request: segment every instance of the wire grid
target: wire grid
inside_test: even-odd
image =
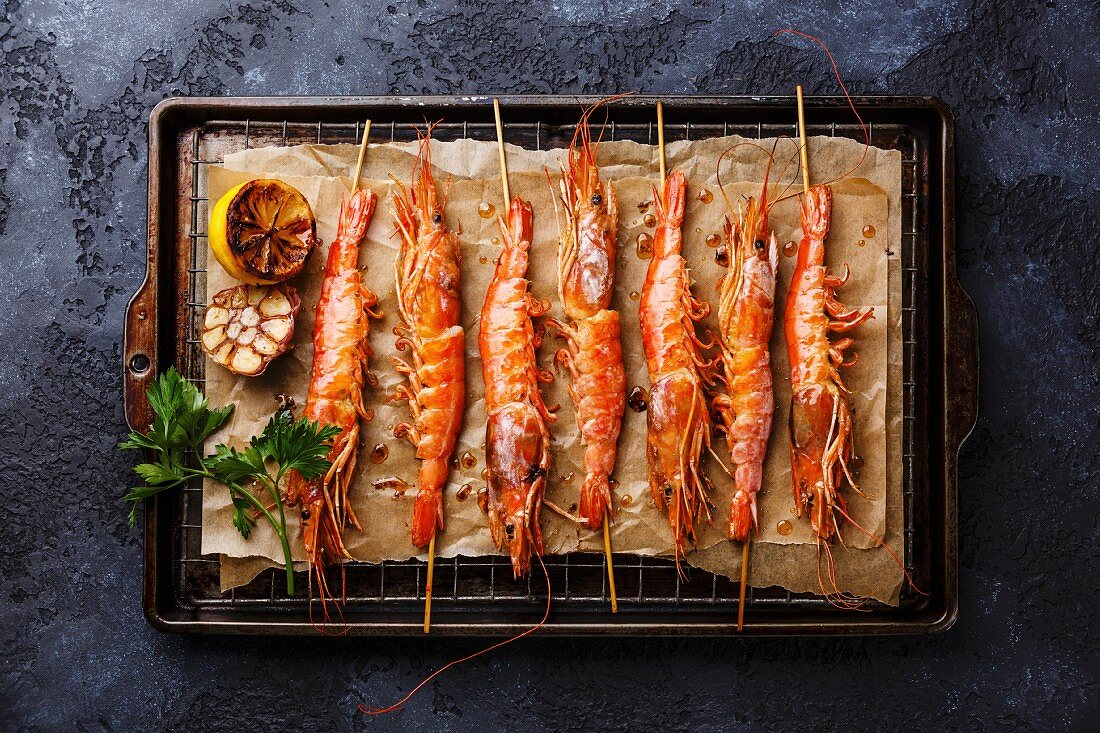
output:
[[[192,132],[190,151],[189,259],[186,334],[181,355],[181,373],[202,389],[205,382],[205,360],[198,337],[205,308],[208,204],[205,166],[221,164],[220,154],[259,146],[359,142],[362,132],[360,123],[242,121],[212,121]],[[918,192],[928,173],[923,168],[919,141],[903,125],[868,125],[872,143],[902,152],[903,439],[904,553],[906,572],[915,579],[915,455],[918,337],[922,333],[918,300],[920,239],[928,229],[928,206]],[[200,554],[202,485],[198,481],[181,491],[176,585],[182,604],[194,607],[256,606],[269,607],[305,606],[309,598],[303,582],[296,597],[287,596],[281,569],[267,570],[245,586],[219,593],[219,558]],[[628,554],[614,554],[618,602],[623,606],[737,606],[740,584],[725,577],[693,568],[685,581],[669,560]],[[542,603],[545,596],[534,588],[531,576],[515,581],[508,556],[435,558],[433,602],[438,608],[492,602]],[[379,563],[347,562],[342,569],[348,606],[423,602],[423,561],[384,561]],[[544,558],[556,603],[606,606],[609,600],[605,557],[601,554],[578,553]],[[667,142],[737,134],[747,138],[797,136],[797,126],[778,124],[685,123],[664,125]],[[520,137],[537,149],[569,141],[576,126],[536,123],[505,123],[506,138]],[[746,602],[751,607],[775,606],[829,608],[827,600],[815,594],[796,594],[781,588],[748,588]],[[493,123],[445,122],[436,126],[432,136],[442,140],[465,138],[496,140]],[[607,140],[626,139],[652,144],[656,142],[655,124],[620,124],[610,120]],[[393,122],[372,126],[372,139],[416,140],[416,125]],[[856,124],[807,125],[807,133],[862,139],[862,130]],[[908,581],[902,589],[902,602],[913,595]],[[867,607],[884,607],[875,601]]]

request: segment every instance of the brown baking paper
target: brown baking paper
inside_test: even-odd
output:
[[[850,263],[853,276],[840,295],[851,306],[874,306],[877,317],[856,332],[860,363],[845,372],[856,414],[856,446],[864,461],[858,478],[866,498],[852,494],[848,511],[862,527],[898,546],[901,523],[900,471],[889,469],[887,458],[900,465],[900,401],[887,393],[901,391],[892,364],[900,368],[900,350],[888,346],[888,332],[900,338],[900,307],[889,301],[888,252],[900,252],[900,153],[870,149],[860,169],[834,187],[834,212],[828,252],[831,269]],[[362,177],[381,199],[361,252],[365,282],[378,294],[385,317],[371,329],[372,365],[380,384],[366,396],[377,416],[365,426],[358,471],[351,498],[364,529],[346,533],[347,548],[359,560],[406,559],[418,554],[408,538],[414,489],[395,493],[391,478],[415,482],[417,467],[412,446],[391,436],[392,425],[408,419],[407,406],[382,402],[400,381],[388,361],[396,353],[391,328],[397,323],[392,265],[397,249],[390,213],[390,174],[407,179],[415,150],[411,144],[384,144],[370,147]],[[432,144],[438,185],[449,188],[448,225],[463,233],[463,323],[467,332],[467,407],[456,455],[472,454],[477,465],[454,469],[446,494],[446,530],[437,540],[438,556],[474,556],[495,553],[476,496],[484,466],[484,403],[476,336],[483,296],[499,251],[497,221],[477,213],[484,201],[503,211],[495,144],[466,140]],[[808,523],[793,516],[786,424],[790,394],[785,345],[779,318],[794,259],[782,255],[772,356],[777,407],[759,503],[760,532],[754,542],[751,581],[755,586],[782,585],[794,591],[817,591],[816,549]],[[301,190],[314,207],[322,246],[295,282],[307,307],[316,302],[327,243],[333,239],[340,202],[348,194],[357,151],[354,145],[254,149],[226,155],[224,168],[211,168],[207,193],[213,201],[235,184],[261,175],[281,178]],[[614,306],[620,310],[628,386],[648,386],[633,292],[640,290],[648,262],[637,255],[635,242],[647,228],[640,204],[651,200],[657,170],[654,147],[615,141],[600,147],[602,175],[613,181],[620,204],[620,247]],[[262,430],[282,392],[304,403],[311,358],[312,308],[304,307],[299,315],[292,350],[259,378],[239,378],[208,361],[206,391],[213,404],[236,403],[235,415],[216,440],[239,443]],[[684,254],[693,268],[696,295],[710,301],[722,271],[705,239],[720,231],[726,208],[714,173],[718,155],[740,141],[739,137],[669,144],[668,166],[686,171],[689,181]],[[667,520],[650,499],[645,472],[645,415],[626,410],[616,473],[616,520],[611,532],[615,551],[667,556],[672,548]],[[556,301],[556,223],[553,195],[543,169],[557,171],[563,151],[529,151],[508,146],[511,191],[531,201],[536,215],[530,275],[536,297]],[[225,488],[211,486],[203,496],[203,552],[222,555],[222,587],[243,584],[282,554],[272,532],[261,526],[247,542],[232,527]],[[847,549],[837,550],[838,576],[843,589],[895,603],[902,575],[888,555],[867,536],[850,527],[842,530]],[[552,429],[554,453],[547,498],[563,508],[574,504],[583,473],[581,443],[563,377],[546,388],[547,403],[562,405]],[[735,578],[740,573],[740,547],[732,549],[723,532],[733,486],[713,458],[706,467],[716,486],[713,525],[704,528],[690,564]],[[741,144],[723,159],[722,174],[726,195],[734,205],[745,196],[759,194],[765,154],[756,147]],[[864,147],[847,139],[813,138],[811,145],[815,181],[843,175],[858,161]],[[546,552],[602,551],[602,538],[544,509],[542,519]],[[780,245],[800,237],[796,198],[777,202],[770,217]],[[209,258],[208,295],[235,283]],[[772,197],[777,199],[797,170],[773,171]],[[548,367],[559,343],[549,337],[539,352],[540,366]],[[388,447],[388,459],[376,465],[367,457],[377,443]],[[780,140],[776,157],[784,162],[796,151],[791,140]],[[794,530],[784,537],[776,527],[787,519]],[[713,448],[728,465],[723,443],[716,438]],[[469,499],[458,501],[456,491],[469,483]],[[863,234],[867,225],[876,229],[874,238]],[[296,518],[289,531],[297,538]]]

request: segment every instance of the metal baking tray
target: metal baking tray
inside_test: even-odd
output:
[[[974,425],[977,397],[977,314],[955,275],[954,124],[949,110],[936,99],[917,97],[866,97],[853,100],[870,127],[873,145],[902,151],[904,410],[905,563],[924,596],[904,587],[898,608],[872,603],[865,612],[838,611],[818,596],[768,588],[749,588],[744,634],[889,634],[941,632],[951,626],[957,614],[956,468],[958,448]],[[130,428],[146,429],[152,416],[144,393],[155,375],[173,365],[202,387],[204,362],[194,334],[204,307],[207,207],[204,166],[219,163],[226,152],[250,147],[358,141],[362,119],[373,119],[372,139],[414,140],[414,125],[443,118],[434,135],[440,139],[496,139],[490,97],[311,97],[307,98],[176,98],[157,104],[149,120],[148,272],[126,313],[123,362],[125,411]],[[143,601],[147,619],[160,630],[192,633],[311,634],[305,596],[288,598],[276,572],[267,570],[248,585],[223,594],[218,587],[218,558],[200,555],[201,485],[154,498],[146,508]],[[554,589],[552,612],[542,634],[692,635],[736,633],[738,583],[695,569],[682,581],[669,561],[623,554],[615,557],[620,613],[610,614],[603,556],[579,554],[546,558]],[[513,581],[506,556],[436,560],[432,633],[447,635],[499,635],[516,633],[540,618],[546,600],[541,579]],[[345,618],[351,635],[421,634],[424,562],[406,561],[347,565]],[[667,140],[738,134],[751,138],[796,134],[793,97],[663,96]],[[596,98],[553,96],[504,96],[507,141],[532,148],[561,147],[571,138],[580,106]],[[628,96],[610,107],[608,137],[653,143],[656,96]],[[808,133],[863,138],[843,98],[807,98]]]

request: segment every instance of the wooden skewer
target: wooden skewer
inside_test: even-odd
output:
[[[740,584],[737,627],[738,633],[743,630],[745,603],[748,577],[749,557],[749,549],[751,542],[751,529],[750,536],[746,538],[743,544]]]
[[[361,175],[368,146],[369,134],[371,126],[371,119],[366,119],[364,125],[364,129],[358,155],[358,158],[352,188],[353,193],[358,190]]]
[[[612,614],[617,613],[618,609],[616,586],[612,556],[612,551],[609,524],[609,515],[605,513],[603,524],[603,531],[604,547],[608,574],[609,590]]]
[[[797,111],[800,140],[800,154],[804,193],[808,193],[810,186],[810,179],[808,157],[808,149],[805,120],[804,111],[803,88],[800,84],[796,86],[797,104]]]
[[[666,178],[665,142],[664,139],[664,127],[663,104],[659,100],[656,105],[657,113],[658,150],[659,158],[660,180],[663,188]]]
[[[498,150],[499,164],[504,202],[505,209],[510,205],[511,199],[508,178],[505,151],[503,140],[503,128],[499,102],[498,98],[493,98],[493,104],[498,145]]]
[[[425,599],[423,631],[427,635],[430,631],[430,619],[434,569],[435,545],[435,535],[434,531],[429,543],[428,554],[428,563],[425,590]]]

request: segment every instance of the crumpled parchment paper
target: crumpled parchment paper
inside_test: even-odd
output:
[[[834,186],[833,220],[828,245],[828,264],[834,272],[849,263],[853,275],[839,296],[848,306],[873,306],[876,317],[855,332],[860,361],[844,372],[855,413],[856,450],[863,460],[858,479],[865,498],[849,492],[851,517],[901,554],[903,507],[901,488],[900,153],[870,148],[860,168]],[[407,181],[416,147],[400,143],[370,145],[361,181],[380,195],[379,207],[360,253],[367,285],[377,294],[386,317],[371,328],[372,366],[380,384],[365,396],[377,416],[364,426],[358,470],[351,497],[364,530],[349,529],[345,539],[354,558],[372,562],[416,556],[409,529],[417,466],[412,446],[391,436],[392,425],[408,419],[406,405],[382,401],[401,381],[390,365],[397,321],[392,264],[399,246],[392,234],[390,175]],[[292,281],[304,298],[291,351],[257,378],[239,378],[207,360],[206,391],[213,405],[235,403],[235,415],[214,441],[240,444],[263,429],[281,392],[304,404],[312,353],[313,305],[317,300],[328,243],[333,240],[340,203],[348,195],[358,147],[308,145],[247,150],[226,155],[223,168],[211,167],[206,189],[211,202],[235,184],[257,177],[277,177],[300,189],[313,206],[322,243],[302,275]],[[456,454],[474,456],[474,466],[454,468],[446,494],[446,529],[436,540],[439,557],[486,555],[495,552],[475,495],[484,482],[484,406],[477,332],[482,299],[500,248],[496,217],[484,218],[478,208],[485,202],[504,212],[495,143],[464,140],[432,144],[436,183],[448,192],[447,224],[462,233],[463,317],[467,342],[467,408]],[[750,581],[753,586],[780,585],[794,591],[818,591],[817,550],[807,519],[794,517],[787,431],[789,375],[780,318],[794,258],[781,255],[772,356],[776,409],[759,505],[760,532],[753,542]],[[633,293],[640,290],[648,262],[637,254],[636,241],[648,229],[644,209],[658,180],[655,147],[624,141],[600,145],[601,175],[613,181],[620,205],[619,251],[614,307],[620,310],[628,387],[648,385]],[[715,174],[719,155],[743,139],[732,137],[668,144],[668,168],[685,170],[689,183],[684,255],[692,266],[696,294],[711,303],[722,269],[705,239],[720,232],[727,208]],[[619,449],[613,542],[615,551],[658,556],[672,553],[667,518],[650,499],[645,470],[645,415],[626,410]],[[536,215],[530,277],[535,296],[555,302],[557,222],[554,198],[544,170],[556,181],[563,150],[531,151],[508,145],[511,192],[531,200]],[[282,556],[275,536],[262,523],[247,542],[232,528],[227,491],[212,484],[204,491],[202,552],[222,556],[222,588],[243,584]],[[896,604],[903,574],[892,559],[866,535],[848,526],[842,530],[845,546],[836,550],[838,581],[842,589]],[[580,440],[564,378],[544,388],[548,402],[562,405],[553,432],[553,466],[546,498],[563,508],[575,503],[583,473]],[[713,525],[703,528],[696,551],[688,555],[690,565],[738,578],[742,553],[723,534],[733,483],[712,458],[706,468],[715,485]],[[760,193],[766,154],[753,145],[740,145],[724,157],[720,175],[731,204]],[[814,181],[842,176],[858,161],[864,146],[851,140],[817,137],[809,142]],[[602,551],[602,539],[544,508],[542,522],[546,552]],[[795,197],[777,202],[769,218],[781,247],[801,236]],[[792,140],[779,140],[769,193],[773,199],[801,188],[787,185],[799,172],[782,164],[796,152]],[[207,282],[208,296],[235,283],[209,256]],[[539,352],[539,364],[547,368],[560,343],[548,337]],[[378,465],[368,458],[375,445],[386,445],[389,457]],[[723,442],[715,435],[714,450],[728,464]],[[408,492],[395,492],[393,478],[411,483]],[[464,483],[472,487],[464,502],[455,497]],[[296,512],[291,512],[291,537],[298,538]]]

